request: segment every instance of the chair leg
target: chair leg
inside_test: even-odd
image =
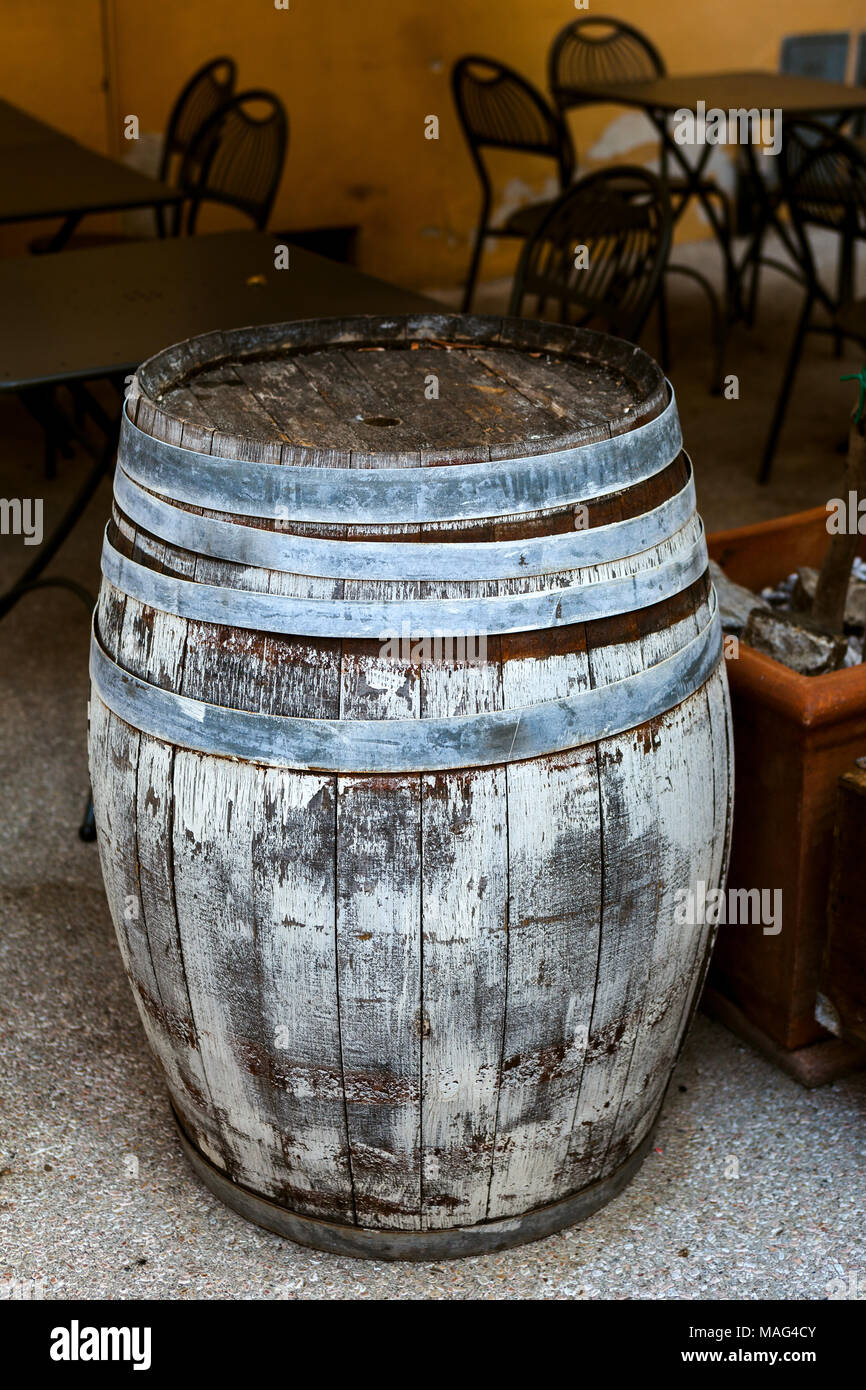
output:
[[[42,421],[44,444],[44,472],[46,480],[54,480],[56,476],[58,455],[65,459],[73,459],[75,455],[73,443],[68,431],[51,418]],[[54,397],[54,388],[47,388],[43,394],[45,399],[50,400]],[[75,416],[75,423],[80,429],[82,421]]]
[[[759,483],[763,485],[768,482],[779,437],[785,416],[811,315],[814,302],[814,293],[811,289],[807,294],[794,336],[769,432],[765,445],[758,477]]]
[[[753,327],[757,311],[759,291],[759,280],[761,268],[761,259],[766,228],[762,228],[756,235],[749,259],[749,264],[751,271],[748,302],[745,321],[748,327]]]
[[[483,221],[479,226],[467,279],[461,308],[461,312],[465,314],[470,312],[479,272],[480,265],[484,247],[485,233],[485,226]]]
[[[751,263],[751,269],[749,293],[745,323],[750,328],[754,326],[758,306],[761,264],[760,260],[757,256]]]
[[[52,426],[46,424],[43,429],[44,449],[44,475],[46,480],[52,481],[56,478],[57,470],[57,442],[56,433]]]
[[[669,325],[667,307],[667,298],[665,280],[666,268],[660,279],[657,301],[658,331],[659,343],[659,356],[661,365],[666,374],[670,372],[671,363]]]
[[[724,359],[727,337],[725,320],[716,294],[708,279],[700,272],[689,266],[670,264],[666,267],[666,273],[682,274],[698,283],[704,291],[709,307],[713,348],[713,366],[710,390],[713,395],[721,395],[723,388],[723,379]]]
[[[726,317],[736,316],[740,311],[740,293],[741,277],[737,276],[731,262],[730,251],[732,236],[732,222],[730,202],[726,194],[719,188],[708,192],[709,201],[717,203],[722,231],[722,242],[724,253],[725,275]],[[712,297],[713,309],[715,306],[715,294],[707,280],[704,286]]]
[[[840,242],[837,288],[837,304],[840,306],[848,302],[853,296],[853,278],[855,247],[852,229],[847,224],[843,229]],[[834,334],[834,355],[838,360],[843,354],[844,336],[837,330]]]

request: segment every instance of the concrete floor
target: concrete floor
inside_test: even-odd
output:
[[[866,1274],[863,1166],[866,1151],[866,1073],[809,1094],[715,1023],[699,1016],[671,1086],[654,1147],[637,1178],[619,1198],[581,1227],[511,1253],[435,1265],[389,1266],[315,1254],[250,1226],[223,1208],[190,1174],[175,1139],[156,1065],[149,1055],[114,944],[95,849],[75,836],[87,786],[85,743],[88,614],[71,594],[52,590],[29,596],[0,627],[0,806],[0,1024],[4,1062],[0,1083],[0,1280],[12,1281],[16,1296],[150,1297],[205,1298],[827,1298]],[[799,300],[787,281],[769,272],[757,329],[735,332],[727,369],[740,377],[740,401],[711,398],[705,320],[697,291],[678,286],[672,314],[675,357],[671,372],[696,469],[699,503],[710,529],[817,505],[838,490],[842,460],[834,445],[846,433],[853,392],[836,379],[861,364],[854,354],[837,363],[823,339],[810,344],[770,489],[757,489],[753,477]],[[81,476],[82,460],[61,461],[58,481],[43,482],[38,432],[17,403],[0,403],[0,496],[45,496],[47,525]],[[54,568],[95,588],[100,534],[110,500],[105,485]],[[30,556],[19,539],[5,536],[0,543],[0,581],[5,587]],[[697,247],[686,252],[709,265],[713,248]]]

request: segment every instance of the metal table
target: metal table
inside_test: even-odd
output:
[[[866,112],[866,88],[769,71],[747,71],[660,77],[651,81],[595,83],[563,88],[563,95],[573,103],[608,103],[642,109],[658,131],[662,147],[663,170],[670,155],[682,173],[687,187],[674,210],[676,221],[692,198],[699,198],[723,253],[729,305],[735,316],[741,313],[740,289],[741,275],[754,256],[767,227],[772,224],[791,251],[785,226],[781,223],[760,172],[762,157],[750,143],[742,147],[762,203],[758,227],[739,265],[735,262],[729,228],[722,222],[701,181],[714,146],[681,146],[675,142],[670,126],[670,117],[681,110],[696,111],[700,101],[708,110],[781,110],[785,119],[835,118],[840,125],[857,113]],[[686,154],[693,147],[701,152],[693,164]]]
[[[0,148],[37,142],[49,139],[61,140],[67,138],[54,128],[22,109],[0,98]]]
[[[62,255],[0,260],[0,301],[3,305],[5,331],[0,342],[0,392],[18,393],[41,424],[72,434],[93,460],[90,473],[60,522],[41,546],[39,555],[0,600],[0,618],[33,586],[46,582],[39,577],[70,532],[114,460],[120,416],[110,417],[85,383],[108,377],[120,386],[141,361],[169,344],[211,330],[310,317],[359,313],[392,314],[437,309],[432,301],[293,246],[288,270],[275,270],[273,233],[231,232],[198,237],[147,241],[69,252]],[[82,418],[89,417],[102,436],[97,445],[82,423],[60,411],[54,387],[70,387]]]
[[[65,245],[83,217],[94,213],[176,205],[183,197],[177,190],[92,150],[6,101],[0,101],[0,224],[62,218],[61,226],[49,243],[49,250],[59,250]]]

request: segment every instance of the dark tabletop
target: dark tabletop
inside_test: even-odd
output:
[[[0,148],[12,145],[21,145],[49,139],[60,140],[69,139],[54,128],[23,110],[0,98]]]
[[[839,114],[866,110],[866,88],[770,71],[748,71],[661,77],[650,81],[631,82],[583,83],[564,90],[573,96],[667,112],[695,109],[699,100],[705,102],[707,108],[732,109],[781,109],[787,118]]]
[[[179,340],[212,330],[328,315],[412,313],[442,309],[429,299],[291,246],[289,270],[274,269],[275,235],[255,232],[231,232],[68,251],[55,255],[0,260],[0,298],[4,330],[0,336],[0,391],[17,391],[27,387],[132,372],[143,359]]]
[[[110,158],[92,151],[68,136],[7,102],[0,102],[0,224],[178,203],[181,199],[177,191]]]
[[[175,203],[180,201],[180,194],[161,183],[72,141],[47,139],[18,145],[0,146],[0,224]]]

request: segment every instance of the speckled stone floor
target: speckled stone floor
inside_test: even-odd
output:
[[[825,1298],[866,1286],[866,1074],[808,1093],[716,1024],[699,1016],[673,1079],[654,1146],[637,1177],[621,1196],[581,1227],[512,1252],[435,1265],[387,1265],[319,1255],[252,1227],[222,1207],[189,1172],[174,1135],[156,1065],[149,1055],[115,947],[94,848],[75,836],[86,792],[85,720],[88,616],[72,595],[49,591],[30,596],[0,627],[0,1039],[0,1288],[50,1297],[316,1299]],[[844,435],[851,394],[836,378],[860,362],[849,354],[837,364],[822,341],[810,347],[771,489],[759,491],[752,479],[797,301],[784,281],[769,274],[759,329],[733,337],[729,369],[741,377],[739,402],[709,397],[702,306],[689,292],[674,300],[675,379],[688,443],[695,458],[699,503],[711,528],[814,505],[830,495],[842,468],[834,443]],[[58,481],[43,482],[37,430],[16,403],[0,402],[0,496],[43,496],[52,515],[81,476],[82,460],[61,461]],[[101,526],[109,504],[105,486],[54,568],[95,587]],[[5,585],[29,557],[17,537],[0,538],[0,578]]]

